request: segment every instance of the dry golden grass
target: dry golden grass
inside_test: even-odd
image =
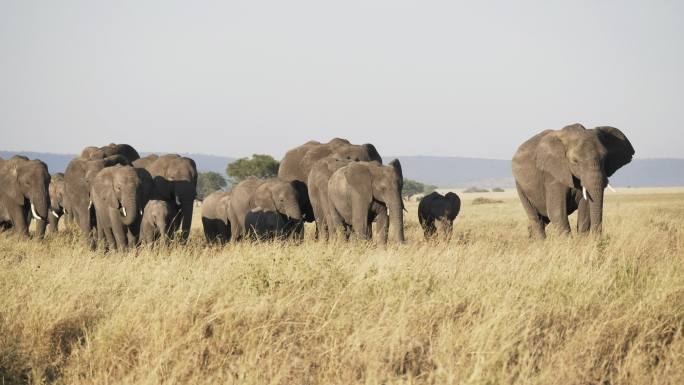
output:
[[[392,384],[396,383],[537,384],[684,384],[684,192],[674,191],[655,194],[608,194],[603,238],[552,237],[544,242],[530,242],[526,237],[525,214],[516,199],[508,196],[501,205],[472,205],[467,196],[451,242],[425,242],[417,223],[414,203],[406,220],[407,244],[384,247],[359,242],[325,243],[308,239],[302,244],[232,244],[224,248],[204,246],[199,228],[195,229],[189,246],[106,254],[85,250],[72,231],[42,242],[17,240],[8,234],[0,234],[0,384],[42,383],[71,384],[209,384],[232,383],[259,384]]]

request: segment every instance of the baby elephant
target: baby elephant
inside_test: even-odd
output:
[[[207,196],[202,202],[201,213],[205,237],[208,243],[213,243],[224,244],[231,240],[231,224],[229,220],[231,197],[231,192],[216,191]]]
[[[161,238],[165,241],[168,239],[171,228],[170,225],[177,214],[177,211],[175,207],[167,202],[162,200],[149,200],[144,209],[141,226],[141,239],[146,243],[150,244]]]
[[[302,221],[292,219],[285,215],[274,211],[268,211],[257,209],[247,213],[245,219],[245,227],[248,237],[254,240],[261,240],[284,239],[292,235],[303,226]]]
[[[432,192],[421,199],[418,209],[419,222],[424,231],[425,238],[429,240],[437,231],[435,223],[436,221],[443,230],[445,240],[451,236],[453,221],[459,213],[461,204],[460,198],[454,193],[450,192],[443,196],[436,192]]]

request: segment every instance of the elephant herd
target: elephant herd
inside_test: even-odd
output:
[[[134,148],[125,144],[110,144],[102,147],[88,147],[69,163],[64,173],[49,175],[46,163],[20,156],[0,161],[0,229],[11,229],[28,238],[30,221],[36,219],[36,236],[41,239],[46,233],[56,232],[61,218],[66,217],[78,227],[83,238],[92,249],[99,242],[112,249],[122,249],[177,237],[183,242],[189,237],[197,184],[197,167],[192,159],[175,154],[140,156]],[[381,155],[372,144],[355,145],[344,139],[336,138],[326,143],[311,141],[289,150],[281,161],[277,177],[263,178],[250,177],[235,185],[230,192],[217,191],[205,198],[200,209],[205,238],[208,242],[221,244],[242,239],[303,239],[305,222],[315,222],[315,238],[324,240],[337,236],[367,239],[374,237],[382,244],[391,239],[404,243],[404,207],[402,198],[403,176],[401,163],[396,159],[383,166]],[[602,229],[603,198],[609,177],[633,158],[634,150],[626,136],[615,127],[585,128],[578,123],[556,130],[546,130],[523,143],[513,157],[512,168],[518,194],[529,220],[530,237],[545,238],[545,225],[552,223],[564,234],[571,232],[567,216],[578,209],[577,231],[600,233]],[[442,195],[435,192],[425,196],[419,203],[418,218],[426,238],[433,237],[440,226],[447,238],[462,204],[455,193]]]

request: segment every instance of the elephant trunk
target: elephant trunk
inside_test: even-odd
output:
[[[403,219],[403,208],[402,204],[401,197],[399,196],[387,205],[389,211],[390,227],[391,225],[393,235],[397,241],[403,243],[405,240],[404,236]]]
[[[119,211],[120,220],[124,225],[129,226],[135,222],[139,215],[139,211],[135,192],[131,192],[122,197],[120,201],[121,207]]]
[[[295,204],[291,204],[284,207],[283,215],[284,214],[291,219],[296,221],[300,221],[304,218],[302,218],[302,213],[299,207],[299,205]]]
[[[49,194],[47,188],[45,188],[44,191],[29,196],[31,214],[35,220],[40,221],[47,222],[49,213],[49,201],[50,203]]]
[[[607,183],[606,178],[601,175],[588,178],[587,183],[583,183],[583,189],[587,197],[589,205],[590,221],[591,222],[590,229],[593,234],[600,234],[602,230],[603,202],[604,194],[604,189]]]
[[[36,235],[40,240],[44,237],[49,218],[49,210],[50,200],[47,185],[37,193],[29,195],[30,212],[32,217],[36,220]]]

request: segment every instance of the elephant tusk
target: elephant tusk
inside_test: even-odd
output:
[[[180,206],[181,204],[181,202],[178,196],[175,196],[175,201],[177,206]]]
[[[583,186],[582,188],[583,198],[586,200],[588,200],[587,195],[586,187]]]
[[[53,210],[51,210],[51,214],[56,218],[59,218],[59,215]]]
[[[88,210],[90,210],[92,208],[93,204],[92,200],[90,200],[88,206]]]
[[[35,207],[33,203],[31,203],[31,209],[32,215],[34,219],[42,221],[43,220],[37,213],[35,209]]]
[[[615,193],[617,193],[617,192],[608,182],[607,187],[608,189]]]
[[[122,214],[125,218],[127,215],[126,210],[124,206],[121,207],[122,213]]]

